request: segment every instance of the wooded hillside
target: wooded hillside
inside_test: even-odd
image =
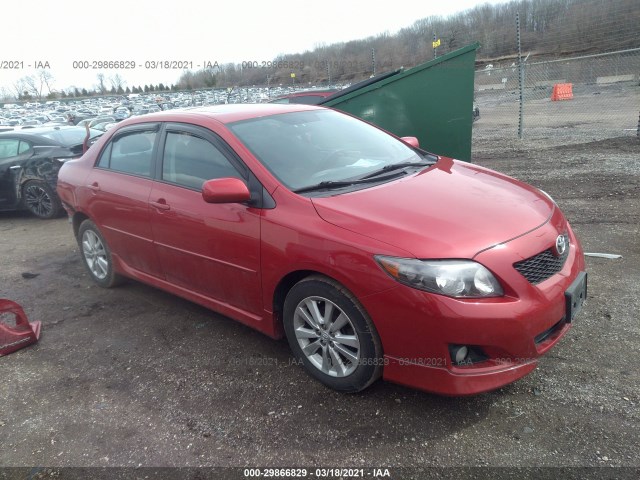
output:
[[[479,65],[490,62],[497,66],[502,60],[511,64],[517,52],[516,33],[516,14],[520,14],[522,55],[530,54],[532,58],[555,58],[613,51],[640,47],[640,2],[636,0],[520,0],[494,6],[485,4],[452,16],[423,18],[393,34],[383,33],[373,37],[330,45],[319,45],[312,51],[280,55],[276,60],[283,62],[275,68],[263,68],[259,65],[225,64],[208,71],[189,72],[180,78],[178,88],[224,87],[238,85],[259,85],[292,83],[291,73],[295,73],[297,83],[320,85],[332,82],[357,81],[372,75],[375,55],[375,71],[379,73],[402,67],[411,67],[433,58],[432,40],[435,34],[441,43],[437,50],[438,56],[477,41],[481,44],[477,58]],[[286,69],[281,65],[293,65]]]

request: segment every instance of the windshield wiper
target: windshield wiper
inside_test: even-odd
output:
[[[361,178],[352,180],[336,181],[323,181],[317,184],[303,187],[293,190],[294,193],[301,193],[320,190],[339,188],[359,184],[376,182],[394,178],[400,175],[398,173],[394,173],[385,177],[369,178]]]
[[[388,172],[412,166],[429,166],[434,164],[436,162],[427,161],[423,160],[416,162],[401,162],[393,164],[387,165],[364,176],[360,178],[361,180],[365,179],[369,179]]]

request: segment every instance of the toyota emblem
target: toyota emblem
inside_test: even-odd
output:
[[[555,246],[557,255],[562,256],[565,252],[567,248],[567,243],[566,239],[564,235],[559,235],[556,240]]]

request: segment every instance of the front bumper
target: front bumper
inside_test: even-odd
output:
[[[569,226],[564,223],[570,239],[570,252],[560,272],[534,286],[513,268],[513,264],[548,248],[545,243],[557,237],[557,225],[547,225],[529,234],[481,253],[474,258],[491,270],[505,288],[505,296],[496,298],[460,300],[424,292],[401,285],[386,291],[360,299],[372,317],[382,341],[385,358],[384,379],[426,391],[447,395],[471,395],[495,389],[510,383],[530,373],[535,367],[538,359],[557,343],[571,327],[570,319],[566,318],[567,309],[565,292],[584,269],[584,259],[581,246]],[[451,357],[450,349],[451,345],[465,345],[484,354],[479,360],[472,363],[456,364]]]

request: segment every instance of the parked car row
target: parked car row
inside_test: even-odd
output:
[[[10,105],[0,109],[0,126],[30,126],[60,124],[77,124],[81,121],[102,116],[113,116],[117,122],[132,116],[180,108],[232,103],[264,103],[283,95],[309,88],[309,86],[292,85],[288,86],[258,87],[240,87],[221,89],[200,90],[188,92],[171,92],[93,97],[80,100],[58,100],[43,102],[28,102],[21,105]],[[338,85],[330,88],[337,91]]]

